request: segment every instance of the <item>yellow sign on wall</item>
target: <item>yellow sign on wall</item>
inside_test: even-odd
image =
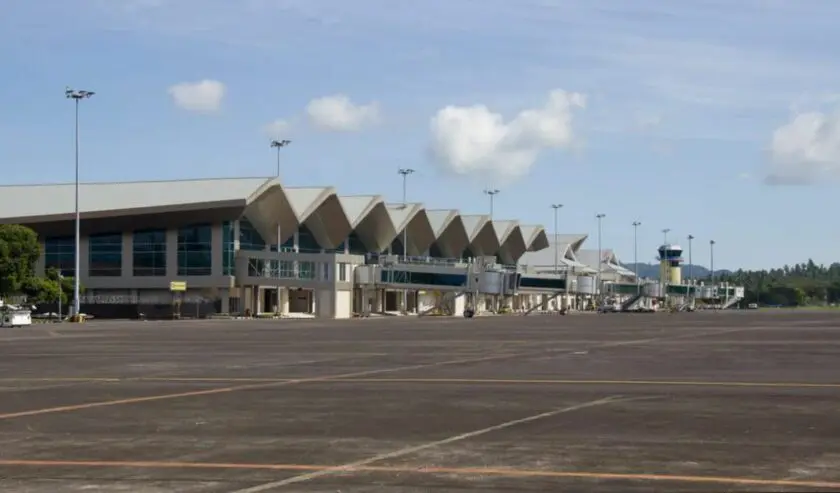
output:
[[[183,292],[187,290],[187,283],[184,281],[171,281],[170,284],[170,291],[175,292]]]

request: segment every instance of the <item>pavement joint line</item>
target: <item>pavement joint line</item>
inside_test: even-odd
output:
[[[166,394],[94,402],[60,406],[0,414],[0,420],[13,419],[23,417],[88,409],[100,407],[141,403],[179,398],[221,394],[245,390],[262,389],[292,385],[311,382],[321,382],[337,380],[343,378],[361,377],[367,375],[371,375],[468,363],[498,360],[530,355],[533,353],[507,353],[480,357],[466,358],[430,363],[361,371],[348,373],[310,377],[305,377],[288,380],[225,387]]]
[[[0,459],[0,467],[70,467],[168,469],[298,471],[313,471],[332,470],[336,472],[387,473],[394,474],[430,474],[481,475],[516,478],[588,479],[597,480],[667,482],[776,487],[811,488],[835,490],[840,489],[840,481],[774,479],[716,476],[678,475],[641,473],[619,473],[584,471],[559,471],[518,469],[501,467],[375,466],[360,466],[351,470],[343,469],[337,466],[294,464],[205,463],[181,462],[131,461],[55,460]]]
[[[636,400],[640,398],[625,398],[615,395],[570,406],[564,407],[468,432],[459,434],[443,439],[375,455],[368,458],[355,461],[326,470],[315,471],[234,491],[230,493],[256,493],[279,487],[308,481],[340,472],[352,470],[385,460],[398,458],[428,449],[461,441],[515,426],[583,409],[625,401]]]
[[[352,383],[436,383],[522,385],[605,385],[676,386],[766,388],[815,388],[840,389],[840,383],[778,382],[715,381],[667,380],[621,380],[599,379],[592,380],[576,379],[502,379],[450,378],[367,378],[344,377],[327,380],[331,383],[337,382]],[[62,380],[48,379],[31,381],[83,383],[142,381],[159,382],[209,382],[232,383],[239,382],[262,383],[282,383],[300,380],[300,378],[264,377],[135,377],[123,379],[78,379]],[[4,390],[35,390],[52,388],[57,386],[46,386],[42,387],[29,387]],[[0,381],[14,382],[22,380],[9,379]]]
[[[739,327],[729,329],[677,335],[668,335],[650,338],[625,341],[617,341],[587,346],[577,349],[565,347],[553,349],[543,349],[529,352],[511,353],[506,353],[471,359],[460,359],[449,361],[409,367],[404,369],[417,369],[425,367],[445,366],[451,364],[488,361],[524,356],[533,356],[557,354],[561,356],[572,356],[584,351],[601,348],[641,345],[648,344],[652,342],[665,341],[702,337],[744,331],[759,330],[764,327]],[[34,377],[36,380],[27,380],[12,378],[0,378],[0,382],[20,381],[75,381],[108,382],[142,381],[141,377],[66,377],[71,379],[69,380],[63,377]],[[259,382],[269,385],[275,383],[280,384],[293,382],[297,383],[304,383],[311,380],[308,378],[297,378],[293,379],[257,380],[242,380]],[[378,373],[401,371],[403,367],[397,369],[369,370]],[[212,381],[223,382],[227,381],[234,382],[240,380],[224,379],[214,379]],[[346,378],[342,376],[336,376],[327,380],[336,380]],[[0,419],[5,419],[4,415],[0,415]],[[198,381],[211,381],[209,380],[194,380]],[[198,379],[203,377],[194,377]]]

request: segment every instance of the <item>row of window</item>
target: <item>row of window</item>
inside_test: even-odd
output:
[[[212,227],[209,223],[183,227],[178,230],[177,247],[177,275],[182,276],[210,275],[212,266]],[[166,244],[166,229],[148,229],[134,231],[132,240],[133,276],[166,276],[167,265]],[[94,277],[122,276],[123,244],[123,236],[120,232],[89,235],[88,260],[89,266],[88,275]],[[59,270],[64,275],[72,277],[75,273],[75,238],[70,237],[49,237],[45,239],[45,267]]]
[[[177,243],[177,276],[197,276],[210,275],[212,267],[212,226],[208,224],[198,224],[179,228]],[[147,229],[134,231],[132,240],[133,276],[165,276],[167,268],[166,241],[166,229]],[[89,236],[89,276],[106,277],[122,275],[123,237],[121,233],[103,233]],[[48,237],[45,241],[45,267],[56,269],[68,277],[75,274],[75,241],[73,236],[63,237]],[[233,275],[235,268],[234,228],[232,222],[227,221],[222,224],[223,245],[222,262],[223,275]],[[240,250],[265,250],[266,243],[251,223],[244,219],[240,221],[239,234]],[[310,230],[303,224],[298,231],[298,251],[322,251]],[[345,241],[350,254],[364,254],[368,251],[354,231]],[[294,238],[289,238],[280,249],[291,250],[294,246]],[[403,251],[398,238],[395,242],[395,250]],[[345,244],[341,244],[335,251],[345,252]],[[277,245],[270,245],[271,251],[277,251]]]

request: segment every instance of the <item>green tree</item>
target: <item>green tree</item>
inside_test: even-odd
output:
[[[31,277],[24,281],[21,289],[22,293],[26,295],[29,303],[34,304],[49,303],[53,303],[57,302],[60,294],[62,303],[66,304],[69,298],[61,289],[58,282],[52,279],[37,277]]]
[[[41,250],[37,235],[32,229],[21,225],[0,225],[0,297],[18,294],[22,292],[23,285],[29,278],[34,277],[35,265],[41,254]]]

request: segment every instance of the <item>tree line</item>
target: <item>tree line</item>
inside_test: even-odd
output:
[[[836,262],[829,265],[819,265],[810,259],[805,262],[767,270],[739,270],[715,277],[718,279],[745,287],[745,301],[749,303],[758,303],[762,305],[787,306],[832,305],[840,303],[840,263]]]
[[[25,296],[28,304],[54,303],[60,299],[65,306],[72,299],[73,287],[73,278],[60,276],[58,271],[54,269],[47,269],[44,276],[36,276],[36,265],[43,252],[36,232],[30,228],[20,225],[0,225],[0,299],[11,299],[21,296]]]

